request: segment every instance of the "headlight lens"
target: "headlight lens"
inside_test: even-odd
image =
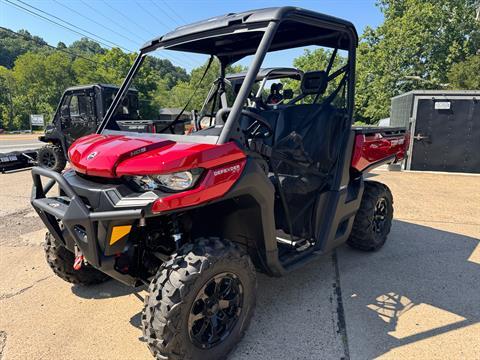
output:
[[[190,171],[184,171],[167,174],[145,176],[136,178],[137,182],[144,190],[154,190],[160,188],[167,190],[174,191],[180,191],[189,189],[193,187],[200,176],[203,169],[194,169]]]
[[[179,172],[169,174],[153,176],[153,180],[160,184],[160,185],[172,190],[178,191],[183,190],[190,188],[193,184],[193,174],[189,171],[185,171]]]

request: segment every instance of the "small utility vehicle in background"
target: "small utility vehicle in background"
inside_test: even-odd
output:
[[[60,172],[64,169],[68,158],[67,153],[69,147],[74,141],[83,136],[94,133],[103,118],[115,95],[118,90],[117,86],[106,84],[92,84],[88,85],[77,86],[66,89],[61,99],[53,118],[52,123],[47,125],[45,129],[44,135],[40,136],[39,140],[48,144],[38,150],[37,160],[38,166]],[[118,117],[133,120],[138,116],[138,92],[130,89],[128,94],[125,98],[117,116]]]
[[[179,28],[144,45],[95,134],[78,139],[69,149],[70,169],[62,174],[38,167],[32,170],[33,179],[32,204],[48,229],[45,245],[47,260],[55,273],[66,281],[84,285],[95,284],[113,278],[132,286],[149,285],[142,317],[143,336],[156,359],[223,359],[246,331],[255,306],[256,292],[256,269],[272,276],[281,276],[345,242],[358,249],[372,251],[383,247],[390,229],[393,215],[392,194],[385,184],[364,180],[364,174],[375,166],[400,160],[404,157],[406,141],[403,129],[352,128],[355,76],[356,30],[350,22],[300,8],[280,7],[225,15]],[[207,115],[215,120],[184,135],[172,134],[175,121],[154,135],[119,131],[114,118],[145,58],[157,49],[210,55],[205,74],[215,57],[221,65],[209,103]],[[324,68],[302,74],[299,95],[288,101],[264,107],[250,98],[263,61],[267,53],[306,46],[320,46],[332,49],[330,63]],[[238,90],[228,96],[225,81],[226,67],[250,55],[252,60]],[[340,51],[345,56],[339,68],[334,68],[335,58]],[[60,187],[60,195],[47,195],[55,183]],[[45,185],[42,176],[50,179]]]

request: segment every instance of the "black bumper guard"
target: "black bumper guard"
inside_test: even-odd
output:
[[[133,220],[142,218],[145,215],[143,209],[134,209],[96,212],[89,209],[61,174],[50,170],[38,167],[32,168],[33,185],[31,199],[31,204],[39,215],[50,232],[57,240],[65,245],[69,250],[73,251],[75,244],[81,250],[86,260],[95,267],[100,268],[102,267],[97,235],[98,223],[102,221]],[[53,197],[47,197],[47,193],[52,189],[56,182],[64,195]],[[62,222],[64,227],[68,232],[74,243],[66,237],[60,225],[59,220]],[[41,176],[51,179],[43,187]]]

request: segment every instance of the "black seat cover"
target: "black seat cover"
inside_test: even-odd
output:
[[[302,140],[303,148],[320,172],[329,172],[337,157],[335,149],[335,144],[341,129],[341,119],[339,119],[339,111],[330,104],[302,104],[300,105],[291,106],[281,110],[276,124],[274,144],[278,144],[283,139],[293,132],[299,135]],[[291,172],[295,173],[294,168]]]

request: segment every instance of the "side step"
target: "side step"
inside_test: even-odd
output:
[[[312,243],[306,239],[291,240],[281,237],[277,236],[276,238],[277,242],[281,243],[286,244],[293,248],[298,252],[301,252],[307,249],[312,246],[313,246],[313,243]]]

